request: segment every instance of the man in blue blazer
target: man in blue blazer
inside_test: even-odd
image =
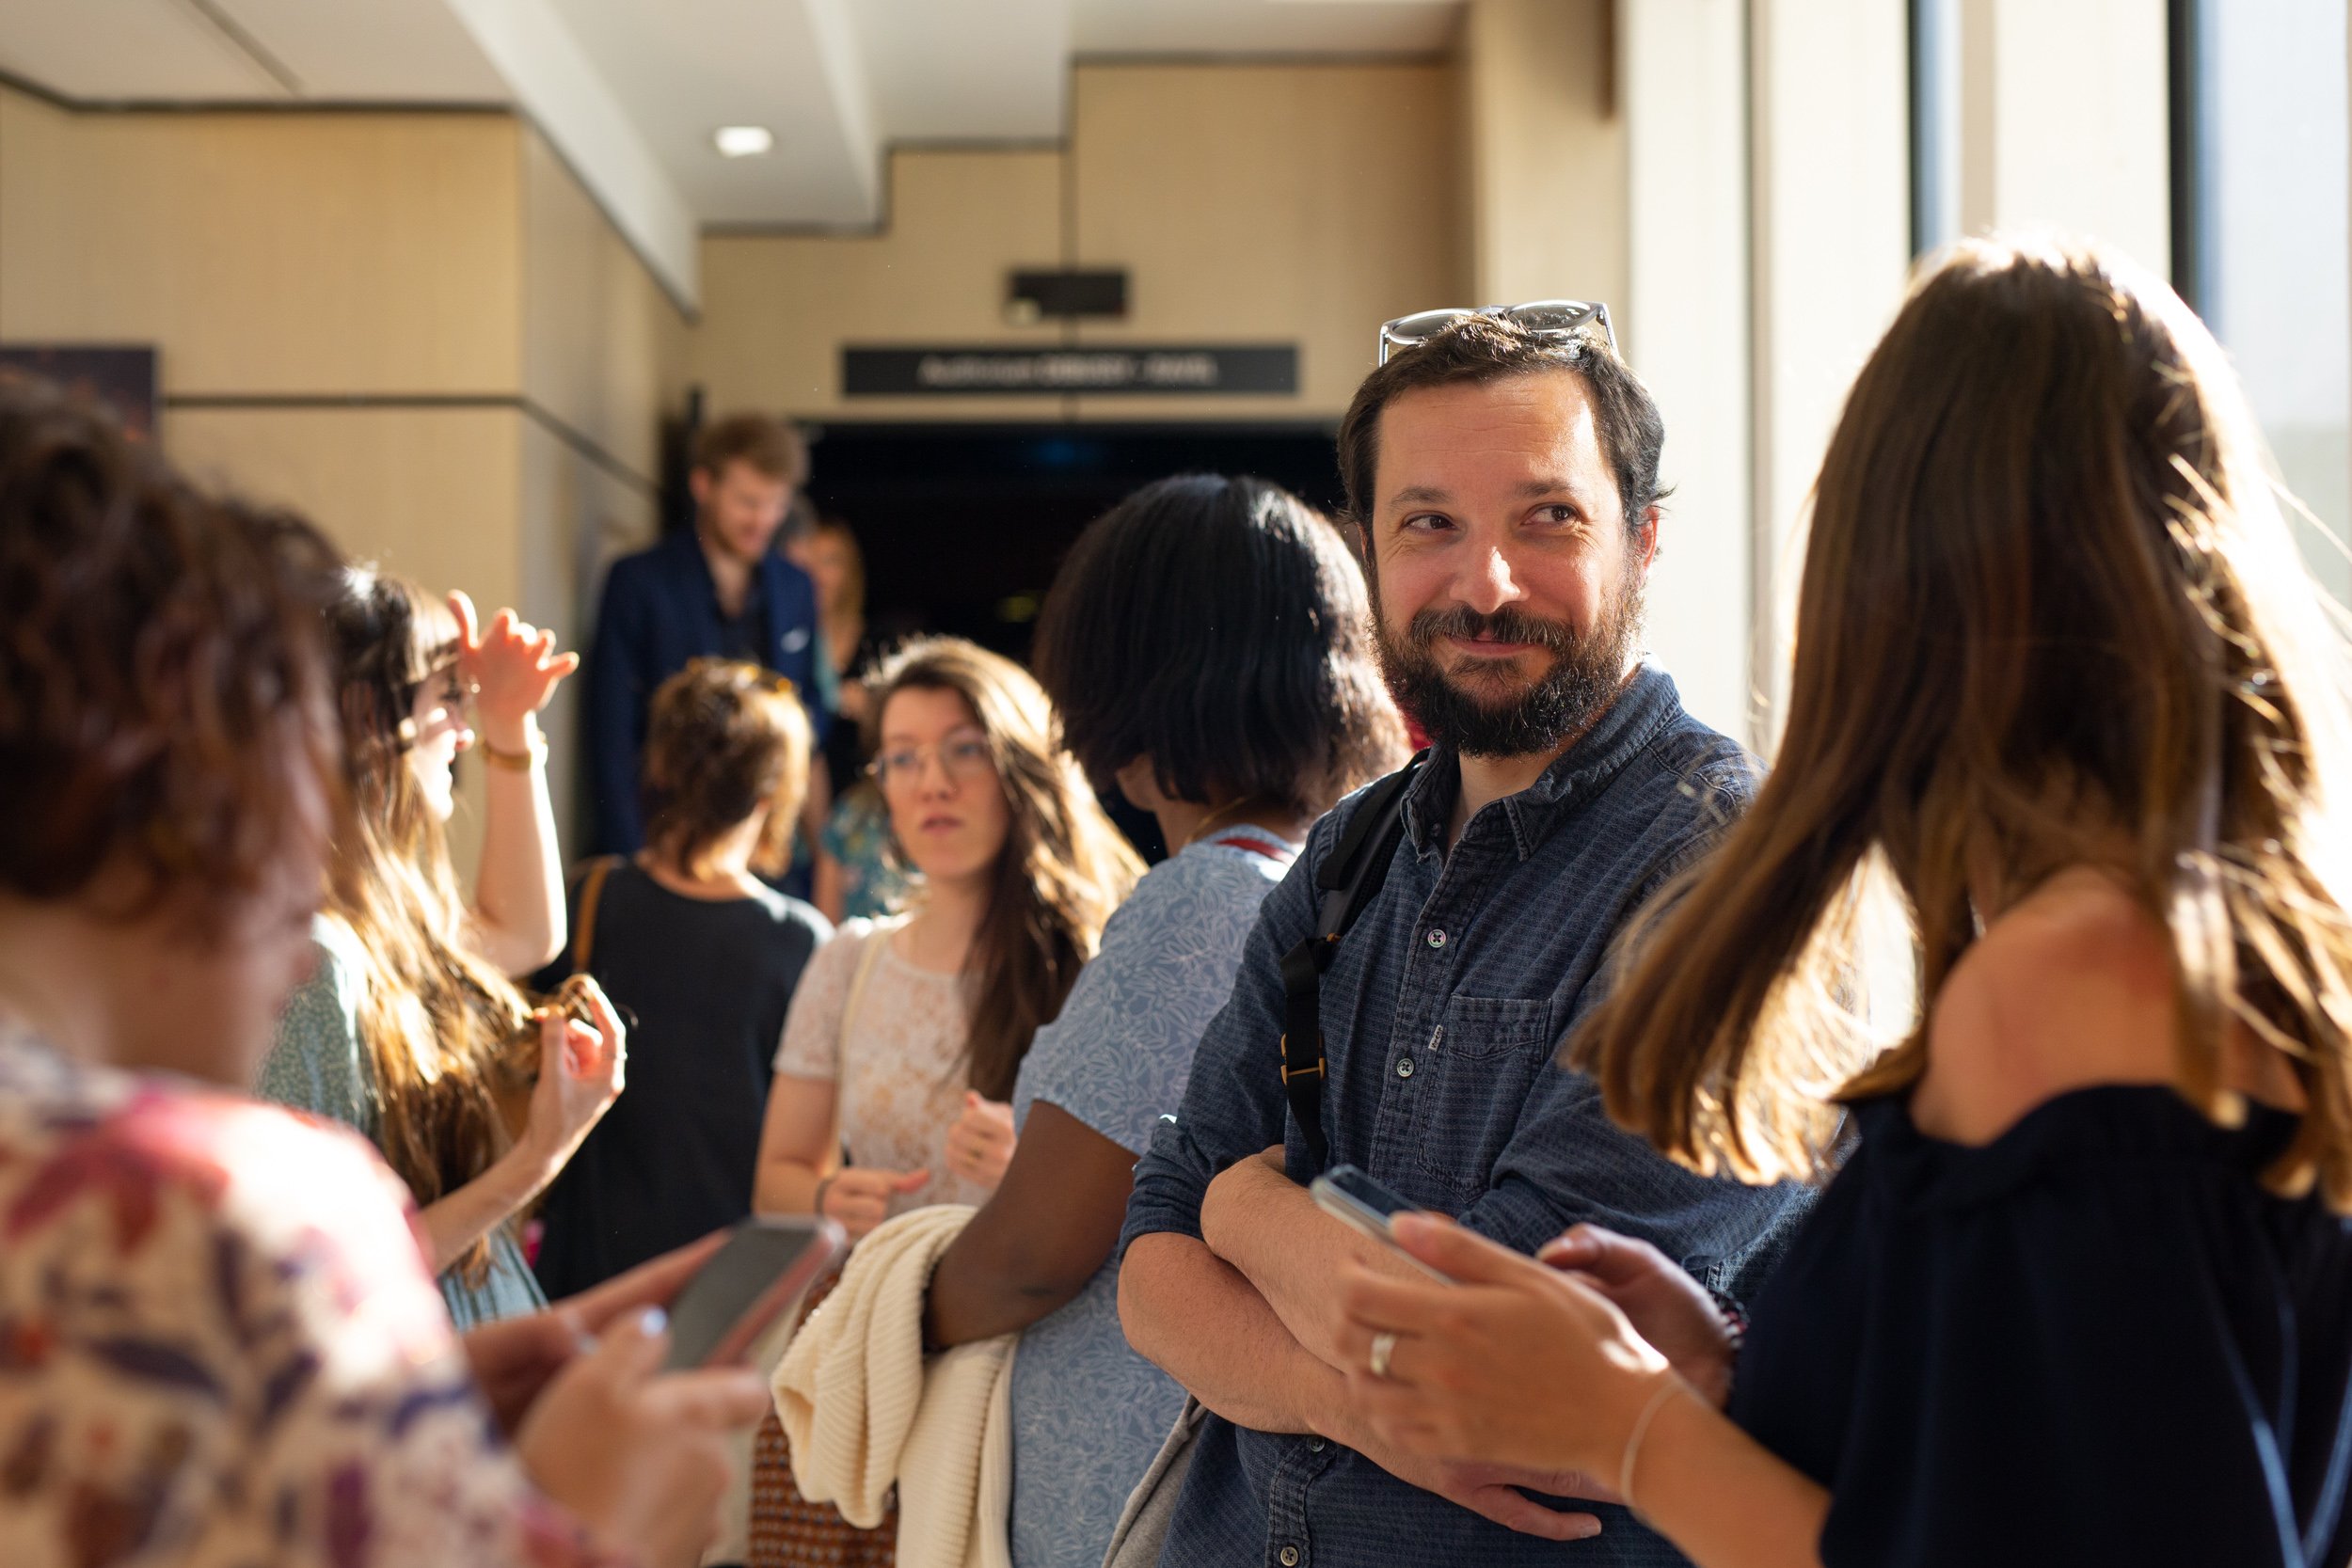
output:
[[[696,525],[614,563],[608,576],[585,672],[588,767],[595,853],[633,853],[644,842],[638,770],[652,692],[694,657],[717,655],[756,662],[794,682],[821,741],[829,717],[818,699],[817,607],[811,578],[772,549],[793,493],[806,476],[806,449],[791,427],[764,416],[745,414],[715,421],[697,439],[689,484],[697,506]]]

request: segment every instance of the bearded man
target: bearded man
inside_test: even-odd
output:
[[[1414,1265],[1321,1211],[1299,1183],[1327,1164],[1356,1165],[1404,1197],[1526,1253],[1586,1219],[1649,1242],[1711,1289],[1743,1292],[1803,1202],[1800,1193],[1700,1179],[1609,1124],[1591,1081],[1552,1065],[1555,1049],[1603,992],[1619,936],[1749,801],[1755,768],[1739,747],[1684,712],[1672,679],[1639,652],[1644,588],[1659,544],[1661,420],[1647,390],[1616,355],[1603,308],[1549,303],[1404,318],[1382,328],[1382,365],[1359,387],[1340,433],[1340,460],[1392,687],[1435,743],[1402,792],[1375,784],[1326,816],[1259,919],[1231,998],[1201,1041],[1180,1113],[1163,1122],[1136,1174],[1119,1289],[1127,1337],[1206,1406],[1159,1560],[1169,1568],[1359,1568],[1396,1563],[1679,1562],[1673,1550],[1585,1479],[1435,1466],[1385,1450],[1347,1412],[1331,1281],[1344,1257],[1402,1270]],[[1383,855],[1374,892],[1340,941],[1323,943],[1336,902],[1326,865]],[[1295,1036],[1298,954],[1318,950],[1321,1072]]]

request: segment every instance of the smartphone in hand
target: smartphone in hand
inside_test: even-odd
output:
[[[1341,1164],[1311,1180],[1309,1192],[1319,1207],[1372,1238],[1394,1249],[1415,1268],[1433,1278],[1451,1284],[1453,1279],[1405,1251],[1397,1243],[1390,1227],[1391,1217],[1399,1212],[1418,1212],[1421,1208],[1352,1164]]]
[[[739,1224],[724,1243],[680,1290],[668,1309],[672,1338],[665,1370],[741,1362],[758,1337],[812,1285],[845,1248],[845,1235],[837,1223],[820,1216],[752,1217]]]

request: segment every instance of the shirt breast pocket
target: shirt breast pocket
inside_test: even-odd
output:
[[[1434,1043],[1421,1052],[1419,1102],[1412,1123],[1419,1168],[1453,1195],[1457,1208],[1474,1200],[1486,1187],[1494,1163],[1516,1128],[1536,1073],[1549,1056],[1552,1044],[1549,1000],[1486,998],[1458,995],[1448,1001]]]

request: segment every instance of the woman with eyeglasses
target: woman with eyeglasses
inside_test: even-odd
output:
[[[754,1208],[762,1212],[822,1212],[856,1239],[895,1214],[927,1202],[983,1203],[997,1185],[1016,1146],[1009,1099],[1034,1034],[1053,1020],[1142,866],[1055,737],[1053,707],[1034,678],[1010,661],[957,638],[916,641],[887,658],[873,678],[879,744],[873,767],[898,854],[919,879],[909,912],[884,921],[850,920],[810,963],[787,1018],[763,1136]],[[755,1490],[753,1562],[825,1561],[824,1550],[885,1551],[896,1529],[852,1533],[831,1508],[808,1505],[770,1479]],[[831,1530],[866,1537],[866,1544],[802,1552]],[[772,1457],[773,1422],[762,1442]]]
[[[290,1001],[257,1084],[262,1096],[352,1125],[371,1137],[414,1193],[451,1316],[460,1329],[546,1306],[514,1233],[514,1219],[553,1179],[623,1088],[623,1025],[592,981],[581,985],[587,1029],[552,1007],[534,1014],[513,981],[551,959],[564,940],[564,888],[536,716],[579,660],[505,610],[481,629],[464,594],[437,602],[409,582],[363,565],[342,572],[326,613],[353,821],[334,844],[326,907],[314,924],[315,973]],[[458,753],[478,747],[487,762],[482,848],[471,903],[462,898],[447,844]]]

